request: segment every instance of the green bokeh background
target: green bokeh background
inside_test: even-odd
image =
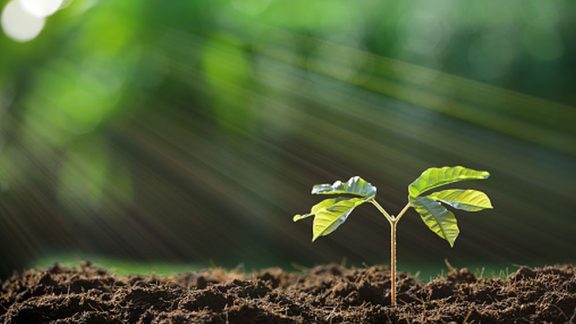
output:
[[[312,185],[360,175],[378,187],[380,203],[393,212],[405,205],[408,184],[429,166],[460,165],[491,171],[490,180],[468,184],[489,193],[496,209],[480,213],[457,212],[461,233],[453,249],[427,229],[413,211],[406,215],[399,227],[398,255],[400,270],[441,269],[446,258],[455,266],[472,265],[502,268],[516,264],[535,265],[576,261],[575,185],[576,181],[576,9],[573,1],[393,1],[207,0],[168,2],[73,0],[48,20],[40,36],[28,43],[18,43],[0,34],[0,272],[2,276],[35,264],[84,257],[150,264],[213,265],[254,267],[304,265],[326,262],[387,263],[389,225],[370,207],[362,205],[336,233],[311,244],[311,225],[291,222],[292,214],[304,212],[318,199],[309,195]]]

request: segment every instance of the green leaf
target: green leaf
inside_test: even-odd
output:
[[[438,202],[426,197],[419,197],[411,201],[412,205],[420,215],[423,221],[428,227],[432,231],[442,238],[448,241],[448,242],[452,248],[459,233],[456,219],[453,213],[448,210]]]
[[[323,184],[315,185],[312,190],[312,194],[332,195],[337,194],[346,194],[358,196],[367,198],[375,196],[377,191],[376,187],[371,184],[358,176],[354,176],[344,183],[339,180],[331,184]]]
[[[490,174],[486,171],[481,171],[470,169],[460,166],[453,167],[431,168],[426,170],[413,182],[409,186],[409,196],[414,199],[424,192],[434,188],[448,184],[465,180],[484,179],[488,178]]]
[[[458,209],[473,212],[482,210],[488,208],[493,208],[490,200],[486,194],[480,191],[472,190],[450,189],[452,190],[445,190],[433,193],[427,196],[430,199],[442,202]]]
[[[327,235],[333,232],[339,226],[346,221],[347,218],[354,208],[362,204],[368,200],[367,199],[359,198],[335,197],[337,198],[332,198],[326,199],[312,207],[310,213],[302,215],[295,215],[292,221],[298,221],[309,217],[314,216],[313,227],[313,237],[312,241],[315,241],[318,237]]]
[[[345,222],[353,209],[367,201],[366,199],[360,198],[347,198],[340,197],[323,200],[328,206],[320,209],[316,211],[313,223],[313,237],[312,241],[314,241],[319,237],[328,235],[338,228],[341,224]]]
[[[335,204],[334,200],[336,199],[326,199],[317,204],[312,207],[310,213],[309,213],[302,215],[298,214],[293,217],[293,221],[296,222],[303,219],[313,216],[321,210],[327,208]],[[343,198],[341,199],[345,199],[347,198]]]

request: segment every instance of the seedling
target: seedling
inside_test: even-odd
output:
[[[473,212],[492,207],[490,200],[486,194],[480,191],[468,189],[451,189],[427,193],[431,189],[460,181],[485,179],[489,177],[489,172],[470,169],[460,166],[453,167],[431,168],[426,170],[414,181],[408,187],[408,202],[396,216],[389,213],[375,200],[377,188],[357,175],[345,182],[337,181],[332,184],[321,184],[313,186],[312,194],[327,195],[339,195],[324,200],[312,207],[310,213],[294,216],[293,221],[297,221],[314,216],[312,241],[331,233],[344,223],[355,208],[365,203],[372,203],[388,221],[391,228],[390,242],[391,248],[390,274],[391,278],[391,305],[396,306],[396,230],[397,224],[410,207],[413,207],[420,216],[425,225],[433,232],[453,246],[459,232],[455,215],[442,204],[466,211]]]

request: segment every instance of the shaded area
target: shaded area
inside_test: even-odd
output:
[[[384,267],[348,268],[335,265],[318,266],[300,273],[288,273],[276,268],[248,274],[215,270],[185,274],[173,277],[114,276],[89,264],[84,264],[78,269],[64,268],[56,265],[44,271],[29,271],[14,276],[3,283],[0,293],[0,320],[6,323],[21,323],[55,321],[62,323],[89,322],[121,323],[126,322],[153,323],[170,322],[226,323],[231,322],[254,323],[347,322],[377,323],[388,322],[434,323],[457,322],[570,322],[576,318],[576,274],[573,266],[561,266],[538,268],[523,267],[506,279],[478,279],[467,269],[453,269],[446,277],[436,279],[426,284],[416,281],[404,273],[399,274],[398,291],[399,306],[390,307],[389,274]]]

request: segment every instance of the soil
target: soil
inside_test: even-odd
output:
[[[247,274],[228,272],[218,269],[169,277],[139,276],[118,276],[86,263],[76,268],[67,268],[56,265],[42,271],[33,270],[15,275],[2,283],[0,290],[0,322],[7,323],[192,323],[384,323],[388,322],[425,323],[442,323],[454,321],[460,323],[519,323],[550,322],[557,323],[574,322],[576,305],[576,266],[567,265],[538,268],[521,267],[506,280],[494,279],[479,279],[467,269],[454,270],[445,277],[426,283],[418,281],[403,273],[399,274],[397,307],[391,307],[389,300],[389,273],[385,267],[348,268],[337,265],[324,265],[294,273],[273,269]]]

